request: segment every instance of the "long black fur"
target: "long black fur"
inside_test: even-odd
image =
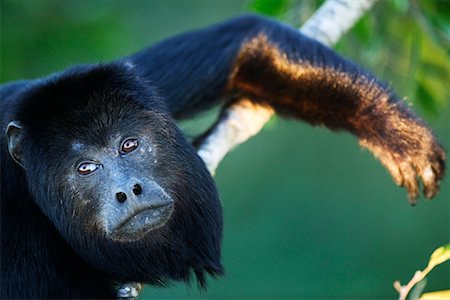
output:
[[[22,123],[26,132],[25,140],[24,159],[27,163],[25,172],[9,158],[4,143],[2,150],[2,244],[2,298],[115,298],[114,283],[121,281],[139,281],[162,286],[170,281],[189,281],[191,272],[195,273],[201,286],[205,284],[204,272],[214,275],[223,274],[220,259],[220,246],[222,227],[222,214],[214,182],[192,146],[185,140],[168,113],[162,99],[126,65],[119,63],[104,65],[78,67],[34,83],[21,96],[20,101],[6,102],[5,111]],[[100,146],[106,142],[106,136],[119,132],[136,125],[151,128],[154,139],[164,152],[159,158],[158,166],[152,175],[175,200],[175,211],[167,225],[151,232],[146,238],[133,243],[123,244],[106,239],[102,234],[87,226],[95,217],[94,210],[77,211],[75,201],[79,201],[60,178],[70,164],[69,144],[75,138]]]
[[[186,118],[220,103],[226,107],[244,97],[258,103],[272,106],[278,113],[335,129],[348,130],[359,138],[362,145],[372,150],[393,175],[398,184],[406,185],[412,198],[417,197],[417,178],[429,165],[436,174],[432,181],[424,181],[429,197],[437,193],[437,182],[443,177],[445,155],[429,131],[398,99],[390,89],[371,74],[341,57],[325,46],[301,34],[295,29],[259,16],[246,15],[203,29],[181,34],[135,54],[107,64],[78,66],[42,79],[12,82],[1,86],[2,130],[13,120],[23,123],[25,134],[23,149],[25,169],[16,164],[8,153],[6,136],[2,137],[1,254],[1,298],[111,298],[115,296],[114,282],[136,281],[159,285],[172,281],[188,281],[193,270],[202,286],[205,272],[214,275],[223,274],[220,258],[220,246],[222,227],[222,214],[214,182],[192,146],[183,137],[174,120]],[[100,232],[85,225],[95,218],[95,209],[77,211],[76,197],[60,178],[67,167],[69,144],[77,138],[102,147],[110,134],[139,126],[151,129],[160,151],[155,177],[175,200],[175,213],[165,226],[147,234],[142,240],[127,244],[110,241]]]

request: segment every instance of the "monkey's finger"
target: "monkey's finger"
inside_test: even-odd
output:
[[[383,165],[387,168],[391,175],[393,180],[397,186],[404,186],[404,179],[398,163],[390,154],[385,156],[381,161]]]
[[[423,184],[423,194],[426,198],[430,199],[435,196],[439,189],[439,187],[438,182],[437,182],[435,173],[431,165],[429,165],[422,171],[421,176],[420,174]]]
[[[420,167],[420,177],[423,183],[423,193],[426,198],[431,199],[438,193],[440,180],[443,178],[445,171],[445,153],[441,147],[437,143],[433,143],[431,148],[431,155],[429,152],[425,160],[423,160],[425,163],[421,169]]]
[[[426,198],[430,199],[434,197],[439,191],[439,187],[440,181],[444,174],[444,169],[443,160],[437,160],[434,164],[430,164],[423,169],[420,175],[423,183],[423,193]]]
[[[438,181],[442,180],[445,174],[445,162],[446,158],[445,151],[438,145],[435,146],[436,151],[435,158],[432,164],[433,169],[435,172],[436,176],[436,180]]]
[[[408,194],[408,198],[411,205],[413,205],[413,206],[417,204],[417,199],[419,195],[419,184],[417,178],[416,173],[413,167],[410,163],[406,162],[402,162],[400,165],[401,171],[403,175],[404,181],[404,186],[406,187]]]

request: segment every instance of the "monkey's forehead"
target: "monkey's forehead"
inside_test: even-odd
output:
[[[87,122],[98,121],[109,124],[113,120],[124,118],[124,116],[144,110],[165,111],[164,101],[157,96],[152,87],[141,82],[131,69],[115,63],[107,65],[79,66],[74,69],[63,72],[37,82],[24,94],[17,111],[17,118],[25,125],[32,127],[44,126],[53,122],[62,124],[75,123],[70,125],[77,126],[82,125],[83,119]]]

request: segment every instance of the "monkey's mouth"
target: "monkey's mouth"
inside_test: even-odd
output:
[[[173,202],[165,202],[160,204],[156,204],[136,210],[117,225],[111,232],[110,237],[119,241],[134,241],[141,238],[150,231],[162,227],[170,217],[174,209]]]

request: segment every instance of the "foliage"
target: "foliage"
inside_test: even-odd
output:
[[[439,299],[444,299],[449,296],[450,290],[426,293],[419,297],[425,287],[426,283],[426,276],[437,266],[441,264],[450,259],[450,243],[447,244],[438,248],[434,251],[430,257],[428,264],[424,270],[420,271],[416,271],[413,277],[408,284],[402,286],[398,280],[394,284],[395,289],[399,292],[400,295],[399,300],[405,300],[409,294],[409,300],[413,300],[422,299],[437,299],[433,297],[442,297]]]

